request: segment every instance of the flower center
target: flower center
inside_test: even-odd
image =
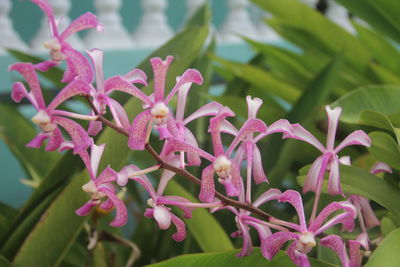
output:
[[[161,125],[166,123],[167,121],[169,110],[169,109],[164,103],[160,102],[159,102],[155,104],[151,110],[151,113],[156,124],[157,125]]]
[[[52,60],[58,62],[64,60],[65,58],[61,51],[61,46],[58,40],[56,39],[52,39],[50,40],[45,42],[44,45],[45,48],[50,50],[49,53]]]
[[[225,155],[220,155],[215,161],[213,166],[215,171],[219,177],[226,178],[227,178],[230,176],[231,168],[231,161],[224,156]]]
[[[51,119],[47,112],[44,110],[39,110],[39,112],[33,117],[32,118],[32,122],[38,125],[43,132],[47,132],[45,133],[51,132],[55,129],[55,125],[51,123]]]
[[[90,194],[90,195],[93,200],[97,200],[105,196],[105,194],[97,189],[97,188],[93,181],[92,180],[82,186],[83,191],[84,191]]]
[[[303,253],[307,253],[311,251],[312,248],[316,246],[316,242],[314,236],[314,234],[310,232],[305,232],[300,235],[299,241],[297,245],[297,250]]]

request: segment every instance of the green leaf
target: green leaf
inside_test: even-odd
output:
[[[34,149],[26,147],[26,144],[36,135],[36,131],[30,122],[20,114],[15,106],[0,104],[0,128],[0,137],[13,153],[27,173],[33,181],[41,181],[46,174],[61,156],[55,152],[52,153],[46,152],[42,149]]]
[[[398,188],[394,187],[386,181],[374,175],[365,170],[351,166],[340,165],[340,177],[342,189],[346,195],[351,195],[353,194],[363,196],[376,202],[391,212],[395,221],[396,225],[400,226],[400,208],[398,204],[400,201],[400,191]],[[306,175],[299,175],[297,179],[300,184],[304,184],[304,182]],[[324,179],[323,192],[327,193],[327,179]],[[303,168],[301,172],[302,174],[305,168]]]
[[[11,267],[13,266],[10,261],[9,261],[2,255],[0,255],[0,266],[5,267]]]
[[[365,266],[368,267],[378,267],[382,266],[389,267],[395,267],[400,266],[400,253],[399,255],[400,247],[400,227],[390,233],[377,248],[371,256],[369,260]]]
[[[214,60],[223,65],[226,69],[230,71],[238,77],[246,81],[256,89],[262,93],[270,93],[275,95],[291,103],[295,101],[298,98],[300,93],[298,89],[290,85],[275,78],[269,73],[265,71],[260,68],[255,67],[251,65],[229,61],[216,56],[211,56]]]
[[[400,86],[378,85],[374,85],[372,86],[366,86],[357,89],[340,98],[331,105],[336,106],[340,106],[343,110],[340,120],[347,123],[357,124],[360,120],[360,113],[364,110],[369,110],[376,111],[388,116],[400,112],[400,104]]]
[[[380,161],[386,162],[388,164],[393,168],[400,169],[400,147],[391,136],[383,132],[377,132],[377,131],[369,134],[370,139],[371,137],[372,145],[367,149],[372,153],[374,157]]]
[[[284,252],[279,252],[270,262],[262,256],[259,248],[255,248],[253,253],[251,255],[239,258],[235,256],[240,250],[236,250],[220,253],[213,253],[191,254],[180,256],[158,263],[147,265],[149,267],[164,267],[187,266],[206,267],[210,266],[229,267],[233,266],[238,267],[246,267],[250,266],[255,267],[289,267],[296,266]],[[317,267],[322,267],[335,266],[309,257],[311,265]]]
[[[396,227],[392,220],[387,216],[386,216],[381,219],[381,224],[380,226],[382,234],[386,236],[391,232],[396,229]]]
[[[394,15],[393,12],[400,12],[399,9],[398,1],[394,0],[385,0],[381,1],[369,0],[338,0],[338,2],[346,7],[350,12],[359,17],[365,21],[373,27],[379,32],[383,33],[397,42],[400,42],[400,25],[398,21],[398,15]]]
[[[187,28],[195,26],[204,26],[208,24],[210,22],[211,18],[211,14],[210,9],[208,3],[204,4],[199,8],[197,10],[195,14],[189,19],[185,25],[185,28]]]
[[[202,250],[205,252],[212,252],[225,251],[234,249],[232,243],[224,230],[215,218],[211,215],[207,209],[197,209],[193,211],[193,217],[190,219],[185,219],[185,222],[190,232],[193,236]],[[195,198],[181,186],[177,183],[175,181],[171,180],[168,185],[165,192],[169,195],[176,195],[184,197],[193,202],[195,202]],[[174,210],[178,211],[177,209]]]
[[[389,118],[381,113],[369,110],[365,110],[361,112],[360,117],[360,124],[377,127],[379,128],[386,129],[392,132],[394,136],[396,136],[397,143],[400,143],[400,136],[397,129],[395,128]]]

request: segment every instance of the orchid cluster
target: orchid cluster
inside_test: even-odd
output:
[[[80,156],[91,178],[81,189],[90,194],[90,200],[76,210],[76,215],[85,216],[96,206],[105,210],[115,209],[116,215],[110,225],[117,227],[127,224],[128,212],[118,193],[130,180],[141,185],[149,193],[148,206],[143,216],[155,219],[160,229],[167,229],[174,223],[177,232],[171,237],[178,242],[186,239],[185,221],[176,215],[170,207],[176,207],[183,211],[184,218],[190,219],[195,208],[209,208],[211,212],[227,210],[233,213],[237,227],[232,237],[243,239],[243,247],[238,256],[249,255],[252,251],[251,227],[257,231],[263,256],[270,260],[288,242],[287,254],[297,266],[310,266],[308,255],[317,244],[330,248],[337,254],[344,266],[361,266],[362,257],[369,251],[370,242],[367,230],[379,224],[367,199],[359,196],[345,196],[341,188],[339,164],[350,164],[349,156],[339,157],[338,153],[344,148],[353,145],[370,146],[371,141],[366,133],[360,130],[354,131],[335,147],[335,139],[341,108],[326,106],[328,125],[326,146],[299,124],[293,124],[283,119],[268,125],[256,117],[263,100],[247,96],[248,118],[238,130],[228,119],[236,116],[230,108],[216,102],[210,102],[189,115],[185,115],[188,94],[192,83],[201,85],[203,81],[201,73],[194,69],[189,69],[176,79],[176,83],[166,96],[165,87],[169,65],[173,63],[173,57],[150,59],[154,77],[153,94],[147,95],[135,85],[139,84],[147,86],[147,76],[142,70],[134,69],[125,75],[117,75],[107,79],[103,77],[102,62],[103,52],[98,49],[87,51],[88,58],[69,44],[67,37],[84,29],[103,27],[92,13],[87,13],[76,19],[61,35],[50,4],[44,0],[31,0],[48,16],[52,39],[44,44],[49,50],[50,60],[37,64],[19,63],[10,66],[10,70],[20,72],[30,89],[20,82],[16,82],[12,89],[12,98],[16,103],[26,98],[38,112],[32,119],[41,131],[26,146],[40,148],[47,139],[45,150],[50,151],[61,151],[69,149]],[[259,143],[263,138],[280,132],[285,139],[296,139],[309,143],[320,151],[321,155],[311,164],[302,192],[315,191],[315,200],[311,215],[307,221],[301,194],[293,190],[270,189],[254,199],[252,195],[254,184],[269,183],[263,167]],[[119,170],[115,170],[108,166],[98,174],[99,163],[106,144],[96,145],[90,136],[96,136],[106,124],[128,137],[127,144],[131,150],[148,150],[159,163],[142,170],[134,165],[128,165]],[[50,103],[46,105],[37,74],[58,65],[64,61],[68,64],[62,82],[66,85]],[[200,185],[199,202],[194,203],[180,196],[166,195],[164,190],[176,174]],[[213,153],[209,153],[201,148],[188,125],[195,120],[208,116]],[[270,201],[283,202],[293,206],[297,214],[298,224],[273,217],[259,208]],[[120,91],[139,99],[143,105],[143,111],[130,120],[122,105],[112,98],[113,91]],[[88,114],[77,114],[60,108],[65,101],[76,96],[85,97],[93,110]],[[356,218],[360,225],[361,232],[357,238],[346,243],[339,235],[325,234],[328,229],[341,224],[341,230],[351,232],[355,227]],[[330,203],[318,212],[325,174],[328,176],[328,194],[348,197],[342,201]],[[186,166],[201,166],[202,160],[208,161],[199,180],[185,170]],[[149,143],[153,127],[164,147],[158,155]],[[147,174],[162,168],[161,176],[156,187]],[[387,165],[380,163],[371,172],[391,171]],[[89,129],[85,129],[76,120],[89,120]],[[217,191],[216,180],[225,190],[225,194]],[[171,108],[170,102],[177,95],[176,109]],[[108,121],[104,116],[108,111],[115,122]],[[224,140],[233,140],[229,145]],[[232,137],[226,139],[223,135]]]

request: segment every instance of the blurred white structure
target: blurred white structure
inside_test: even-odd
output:
[[[0,54],[5,54],[4,48],[9,48],[18,49],[23,51],[28,50],[26,46],[22,41],[16,32],[13,27],[12,21],[9,17],[9,13],[13,4],[10,0],[0,0],[0,37],[1,35],[0,42]]]

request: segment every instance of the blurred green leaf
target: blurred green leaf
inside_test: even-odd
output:
[[[368,171],[352,166],[340,165],[340,178],[342,189],[346,195],[351,195],[353,194],[363,196],[376,202],[391,212],[397,226],[400,226],[400,208],[398,204],[400,201],[400,190],[393,186],[383,179],[373,175]],[[306,168],[310,168],[308,166],[302,169],[299,173],[305,173],[304,175],[300,175],[297,179],[300,184],[303,185],[306,177]],[[327,179],[325,179],[323,185],[323,192],[327,193]]]
[[[363,110],[360,115],[360,119],[359,123],[365,125],[372,126],[384,129],[391,131],[396,138],[398,144],[400,144],[400,137],[398,129],[395,128],[389,118],[381,113],[375,111],[367,110]]]
[[[371,138],[372,144],[368,149],[372,154],[375,158],[388,164],[393,168],[400,169],[400,147],[391,136],[383,132],[376,131],[369,134],[370,138]]]
[[[234,249],[233,245],[228,236],[224,230],[215,218],[210,213],[207,209],[197,209],[193,211],[193,217],[190,219],[185,219],[185,222],[190,232],[193,236],[201,248],[205,252],[214,252],[225,251]],[[171,180],[168,185],[165,192],[169,195],[176,195],[184,197],[193,202],[196,201],[194,197],[175,181]],[[179,209],[174,209],[177,211]]]
[[[262,256],[259,248],[254,248],[254,251],[251,255],[239,258],[235,256],[240,250],[236,250],[220,253],[189,254],[180,256],[158,263],[147,265],[149,267],[164,267],[187,266],[207,267],[210,266],[229,267],[233,266],[238,267],[246,267],[250,266],[255,267],[288,267],[295,266],[287,255],[281,251],[270,261],[269,261]],[[324,267],[335,266],[309,257],[311,265],[317,267]]]
[[[342,107],[343,111],[339,120],[348,123],[358,124],[360,120],[360,113],[364,110],[369,110],[376,111],[388,116],[395,113],[400,112],[400,91],[400,86],[380,85],[375,85],[371,86],[367,86],[359,88],[343,96],[333,103],[332,106],[338,106]]]
[[[387,216],[386,216],[381,219],[381,223],[380,227],[383,235],[387,236],[389,233],[396,229],[396,227],[392,220]]]
[[[7,260],[4,256],[0,255],[0,266],[5,267],[11,267],[13,266],[10,261]]]
[[[400,227],[390,233],[377,248],[373,253],[365,266],[368,267],[379,267],[383,266],[388,267],[396,267],[400,266],[400,253],[399,255],[400,247]]]

